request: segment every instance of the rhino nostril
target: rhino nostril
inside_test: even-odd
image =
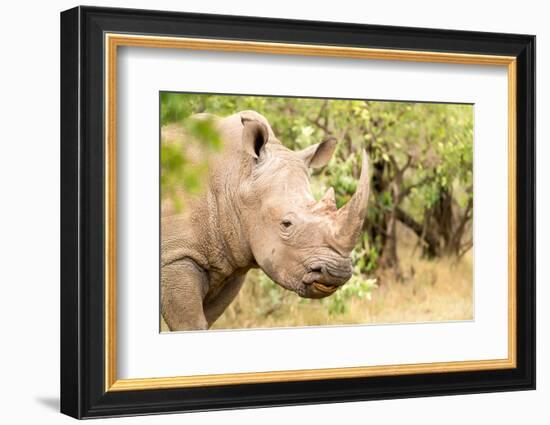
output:
[[[322,271],[323,271],[321,266],[317,266],[319,267],[312,267],[310,268],[310,272],[315,273],[322,273]]]

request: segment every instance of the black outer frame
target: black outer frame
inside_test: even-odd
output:
[[[284,405],[288,405],[535,389],[535,40],[535,36],[321,22],[124,9],[78,7],[61,13],[61,412],[77,418],[82,418]],[[516,56],[517,62],[517,369],[425,374],[296,382],[249,384],[196,388],[115,392],[104,392],[104,141],[104,50],[103,37],[105,32],[111,32],[291,43]]]

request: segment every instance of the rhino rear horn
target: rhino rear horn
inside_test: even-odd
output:
[[[331,186],[326,192],[323,197],[319,200],[318,204],[322,207],[327,209],[331,211],[336,211],[337,207],[335,198],[335,194],[334,190]]]
[[[241,117],[241,122],[243,126],[242,138],[243,148],[246,152],[255,158],[259,158],[261,152],[263,148],[268,141],[269,133],[266,125],[257,120]]]

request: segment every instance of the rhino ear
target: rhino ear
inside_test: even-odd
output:
[[[336,138],[330,138],[322,142],[308,147],[297,153],[304,161],[308,167],[317,168],[321,167],[327,164],[331,158],[334,152],[336,145]]]
[[[241,117],[241,121],[244,127],[242,137],[243,149],[249,154],[255,158],[259,158],[261,152],[263,148],[268,141],[269,133],[267,128],[264,124],[257,120],[243,117]]]

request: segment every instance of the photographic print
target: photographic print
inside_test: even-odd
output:
[[[161,331],[264,328],[473,320],[473,105],[374,100],[336,99],[160,92],[161,325]]]
[[[535,37],[530,35],[449,30],[79,6],[61,13],[61,340],[60,411],[73,417],[83,418],[358,401],[535,389]]]

